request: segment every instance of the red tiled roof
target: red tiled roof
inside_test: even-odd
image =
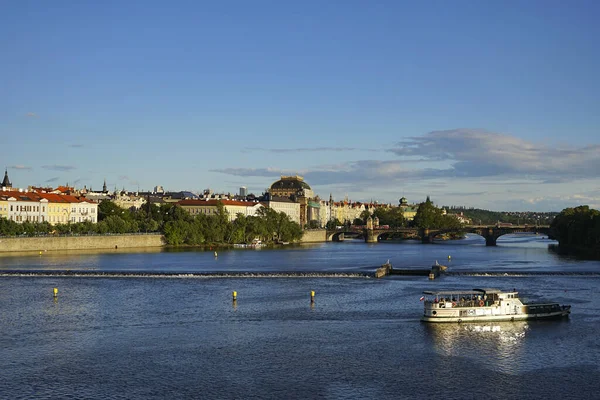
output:
[[[223,205],[238,206],[243,206],[252,207],[260,203],[254,202],[243,201],[231,200],[199,200],[189,199],[187,200],[183,200],[176,203],[182,206],[216,206],[220,201]]]
[[[9,198],[13,197],[17,199],[17,200],[30,201],[39,201],[41,196],[37,193],[29,191],[28,192],[20,191],[12,191],[8,190],[6,191],[0,191],[0,196],[3,200],[7,200]],[[26,200],[22,199],[25,197],[29,199]]]

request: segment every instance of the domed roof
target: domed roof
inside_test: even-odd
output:
[[[275,182],[271,185],[271,189],[278,190],[276,189],[283,190],[295,190],[306,189],[311,190],[310,186],[305,182],[302,177],[298,176],[281,176],[281,179]]]

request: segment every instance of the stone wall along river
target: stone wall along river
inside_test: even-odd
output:
[[[0,253],[16,252],[41,251],[74,250],[129,248],[154,247],[160,247],[164,245],[164,237],[159,234],[143,234],[139,235],[114,235],[70,236],[53,236],[22,238],[12,238],[4,237],[0,238]]]

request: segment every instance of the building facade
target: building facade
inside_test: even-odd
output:
[[[283,197],[288,198],[300,204],[300,226],[304,228],[310,220],[315,218],[318,222],[320,218],[318,207],[320,207],[319,202],[314,200],[314,193],[310,186],[304,181],[303,177],[297,175],[293,176],[281,176],[279,180],[273,183],[268,190],[269,194],[275,197]]]
[[[7,211],[1,211],[0,216],[12,221],[19,223],[27,222],[38,223],[47,222],[53,225],[89,221],[87,222],[97,223],[97,210],[98,204],[88,200],[68,195],[61,195],[53,193],[40,193],[29,191],[10,191],[3,189],[0,193],[0,209],[4,209]]]
[[[272,196],[268,193],[261,202],[262,205],[267,208],[270,208],[279,213],[284,213],[290,217],[290,220],[299,224],[300,224],[300,203],[296,202],[289,198],[285,197]]]
[[[408,204],[408,202],[406,198],[402,197],[399,202],[399,206],[401,209],[405,220],[410,221],[414,220],[414,216],[415,217],[418,210],[418,205],[412,204]]]
[[[228,214],[229,221],[234,221],[239,213],[245,216],[256,216],[259,209],[263,206],[258,202],[254,202],[230,200],[198,200],[188,199],[176,203],[192,215],[217,215],[218,211],[218,204],[221,203]]]

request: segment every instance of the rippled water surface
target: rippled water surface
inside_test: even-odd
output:
[[[327,399],[464,398],[596,398],[600,388],[600,341],[597,336],[600,318],[594,306],[600,296],[600,263],[558,257],[547,250],[548,241],[539,237],[505,237],[496,248],[485,247],[480,238],[430,245],[411,243],[382,243],[369,245],[351,241],[280,249],[220,250],[216,259],[212,251],[71,253],[0,257],[0,398],[99,398],[108,399],[187,398],[323,398]],[[477,287],[517,288],[527,300],[549,299],[573,305],[571,317],[565,320],[506,323],[439,325],[421,323],[422,303],[418,300],[423,290]],[[395,268],[427,268],[436,260],[449,265],[449,274],[432,282],[421,276],[393,276],[377,280],[364,276],[389,258]],[[90,275],[60,275],[65,271],[84,271]],[[315,303],[310,303],[310,290],[316,291]],[[57,300],[52,297],[53,287],[60,289]],[[237,302],[232,302],[232,291],[237,291]]]

